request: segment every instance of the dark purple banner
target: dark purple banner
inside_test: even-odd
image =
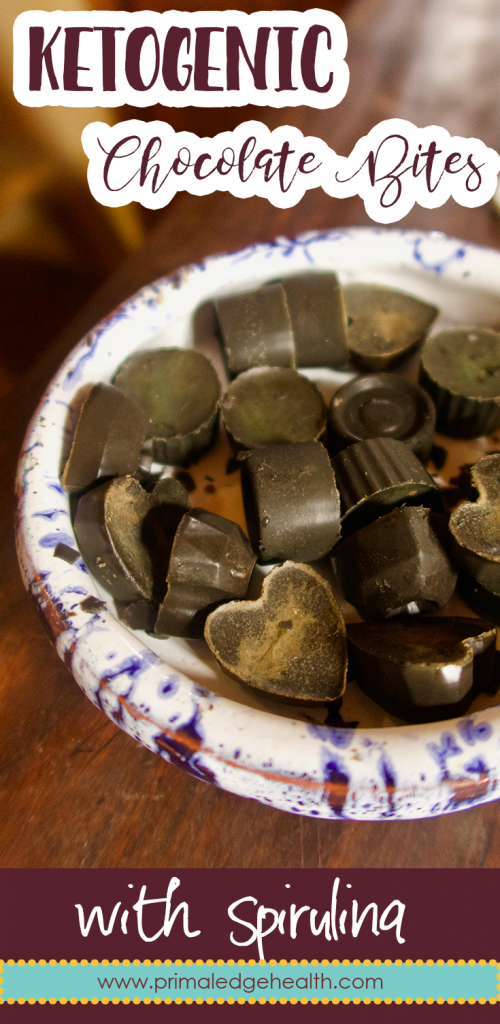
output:
[[[500,872],[475,870],[207,870],[6,870],[2,872],[1,958],[6,959],[225,959],[350,959],[422,959],[487,960],[498,956],[498,924],[500,908]]]

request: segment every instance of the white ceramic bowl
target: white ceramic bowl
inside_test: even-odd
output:
[[[130,631],[117,621],[112,600],[97,586],[80,559],[71,565],[52,555],[57,542],[77,547],[69,517],[69,502],[59,483],[62,453],[70,433],[72,406],[82,386],[111,379],[117,366],[135,349],[165,345],[196,346],[219,360],[206,300],[215,296],[248,288],[286,273],[311,267],[336,269],[343,283],[360,280],[394,285],[436,303],[442,310],[439,326],[461,323],[492,325],[500,323],[500,253],[442,236],[376,227],[306,233],[292,241],[282,238],[232,254],[214,257],[142,289],[92,330],[71,353],[52,382],[32,420],[21,457],[18,478],[19,510],[18,552],[25,583],[34,596],[58,652],[89,699],[130,736],[199,779],[284,810],[310,816],[361,819],[401,819],[437,815],[495,799],[500,772],[500,707],[476,709],[462,719],[418,726],[396,725],[360,696],[358,717],[372,724],[355,728],[334,728],[321,724],[321,716],[296,718],[296,711],[250,697],[220,673],[203,642],[161,641]],[[193,472],[197,485],[193,502],[243,521],[237,473],[225,472],[227,453],[222,439]],[[107,603],[91,615],[80,604],[91,594]],[[322,385],[336,384],[343,376],[326,373]],[[471,459],[487,450],[485,441]]]

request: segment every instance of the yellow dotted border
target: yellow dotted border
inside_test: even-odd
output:
[[[28,1005],[43,1004],[79,1005],[94,1004],[125,1004],[146,1005],[153,1004],[202,1005],[225,1004],[232,1005],[236,1004],[265,1005],[287,1004],[338,1005],[349,1005],[391,1004],[442,1005],[464,1004],[475,1005],[494,1005],[500,1002],[500,996],[487,999],[483,997],[466,999],[462,997],[456,998],[409,998],[353,997],[334,998],[321,997],[302,998],[250,997],[248,999],[231,997],[185,998],[146,998],[142,999],[125,997],[121,999],[116,997],[88,998],[84,997],[80,999],[63,997],[59,999],[42,997],[38,1000],[32,997],[28,999],[21,997],[17,999],[10,997],[6,999],[2,998],[3,989],[0,987],[0,1005],[24,1004]],[[495,959],[489,960],[446,960],[440,959],[435,961],[430,959],[404,960],[398,959],[394,961],[387,959],[383,961],[379,959],[372,961],[368,959],[340,960],[299,960],[293,959],[289,961],[283,959],[279,961],[272,959],[268,961],[251,959],[247,961],[242,959],[236,961],[232,959],[184,960],[129,960],[109,959],[99,960],[48,960],[42,959],[38,961],[31,959],[27,961],[22,959],[16,961],[12,959],[5,961],[0,959],[0,986],[4,980],[1,973],[3,965],[12,966],[37,966],[79,966],[122,966],[191,966],[195,965],[200,966],[264,966],[311,966],[370,966],[403,966],[443,965],[474,966],[494,966],[498,969],[497,980],[500,982],[500,962]],[[500,983],[497,987],[500,993]]]

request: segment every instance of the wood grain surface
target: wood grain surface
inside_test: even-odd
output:
[[[23,589],[14,551],[12,487],[16,461],[26,426],[46,383],[77,338],[118,302],[146,282],[214,252],[231,251],[249,243],[309,229],[369,223],[360,200],[335,201],[315,189],[294,209],[279,211],[260,199],[239,200],[221,192],[201,199],[180,193],[164,212],[141,249],[126,262],[28,372],[0,410],[0,448],[3,468],[0,508],[0,867],[500,867],[500,802],[436,819],[410,822],[365,823],[303,819],[234,796],[192,779],[135,743],[90,704],[56,656]],[[437,123],[456,133],[475,136],[497,149],[500,142],[499,106],[500,64],[491,59],[493,39],[498,53],[499,19],[493,4],[446,0],[354,0],[342,8],[349,39],[350,88],[341,106],[325,112],[305,108],[277,111],[263,109],[256,115],[272,127],[284,122],[297,125],[306,134],[320,136],[339,153],[347,154],[357,139],[380,120],[398,114],[421,125]],[[486,245],[500,246],[500,226],[488,207],[469,211],[450,202],[436,212],[415,208],[402,225],[443,231]],[[241,111],[225,111],[228,126],[242,119]]]

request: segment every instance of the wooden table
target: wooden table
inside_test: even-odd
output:
[[[52,649],[22,587],[13,545],[11,490],[16,460],[26,425],[43,388],[72,344],[117,302],[148,281],[206,255],[306,229],[369,223],[360,200],[334,201],[318,190],[308,193],[295,209],[280,211],[260,199],[237,200],[222,192],[202,199],[180,194],[168,207],[141,250],[133,255],[30,371],[0,411],[4,485],[0,493],[0,633],[0,822],[0,863],[1,867],[500,867],[500,802],[432,820],[407,822],[365,823],[302,819],[229,794],[194,780],[138,745],[88,703]],[[259,111],[257,115],[271,125],[294,123],[306,134],[321,136],[339,153],[347,154],[357,139],[381,119],[404,115],[419,125],[441,123],[453,133],[476,136],[496,147],[500,139],[498,120],[499,66],[490,59],[498,47],[498,18],[490,5],[444,0],[355,0],[343,10],[349,37],[350,88],[342,105],[332,110]],[[500,226],[487,207],[473,212],[450,202],[435,212],[416,208],[404,221],[405,226],[441,230],[487,245],[500,246]],[[244,118],[240,112],[229,111],[234,123]]]

